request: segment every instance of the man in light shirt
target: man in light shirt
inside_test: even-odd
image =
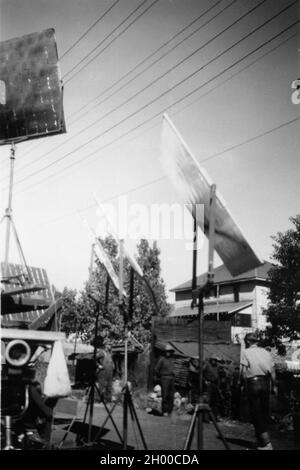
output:
[[[254,427],[258,445],[257,450],[273,450],[268,431],[269,419],[269,403],[270,391],[274,392],[275,380],[275,374],[274,367],[271,355],[267,350],[258,346],[258,339],[255,334],[250,333],[245,336],[245,342],[246,348],[243,353],[241,359],[242,374],[246,384],[248,398],[251,416]]]

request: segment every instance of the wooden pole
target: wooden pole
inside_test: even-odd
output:
[[[215,214],[216,192],[216,186],[214,183],[211,187],[210,205],[209,222],[209,247],[208,270],[208,280],[207,278],[208,283],[213,283],[214,279],[214,257],[215,235]]]
[[[203,373],[204,351],[204,291],[207,287],[209,289],[211,284],[213,283],[214,275],[214,256],[215,234],[215,208],[216,186],[214,183],[211,187],[211,191],[209,207],[209,238],[208,261],[208,267],[207,282],[203,289],[200,287],[198,294],[198,344],[199,366],[199,403],[200,407],[203,406]],[[198,431],[197,438],[199,450],[203,450],[204,441],[203,437],[203,421],[204,415],[202,411],[198,415]],[[196,277],[196,269],[197,255],[195,255],[195,251],[197,251],[197,231],[195,231],[195,224],[196,218],[194,213],[194,246],[193,269],[193,279],[194,289],[196,289],[197,278]]]
[[[194,204],[192,209],[193,223],[193,256],[192,277],[192,289],[193,301],[195,301],[195,290],[197,287],[197,254],[198,236],[197,229],[198,231],[196,216],[196,204]]]

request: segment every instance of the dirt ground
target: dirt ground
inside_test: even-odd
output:
[[[179,414],[175,412],[169,417],[156,416],[149,414],[144,409],[136,409],[138,418],[148,450],[183,450],[186,437],[191,420],[191,414]],[[255,448],[253,428],[251,424],[235,421],[223,420],[219,424],[221,430],[229,445],[231,450],[250,450]],[[121,442],[110,418],[107,422],[108,413],[102,404],[94,404],[93,425],[102,427],[105,421],[105,434],[102,438],[107,441],[108,450],[114,448],[115,444]],[[273,445],[276,450],[295,450],[293,431],[280,432],[274,424],[270,431]],[[204,450],[224,450],[224,446],[212,423],[204,423]],[[128,444],[136,450],[144,448],[136,423],[128,412]],[[54,448],[59,444],[66,431],[67,422],[58,417],[53,428],[52,441]],[[112,415],[115,424],[121,435],[123,427],[123,409],[122,405],[117,405]],[[75,445],[76,434],[70,431],[63,444],[63,448],[69,448]],[[85,403],[78,401],[78,423],[82,423],[86,407]],[[196,449],[196,431],[191,449]],[[88,411],[86,422],[88,421]]]

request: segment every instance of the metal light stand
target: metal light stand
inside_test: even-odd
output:
[[[125,342],[125,385],[123,391],[123,449],[126,450],[127,448],[128,426],[128,409],[130,412],[131,418],[133,423],[135,421],[138,429],[143,446],[144,450],[147,450],[147,446],[140,423],[133,403],[128,381],[128,342],[129,334],[128,321],[132,320],[133,308],[134,282],[134,271],[132,267],[130,269],[130,288],[129,305],[128,314],[124,313],[124,318]]]
[[[112,419],[112,415],[122,396],[123,398],[123,430],[122,437],[115,427],[119,438],[124,450],[128,450],[128,410],[129,410],[131,419],[133,423],[136,422],[136,423],[144,449],[147,450],[147,446],[138,418],[132,399],[128,379],[128,340],[129,336],[128,319],[132,317],[133,307],[134,279],[134,271],[131,267],[130,278],[130,288],[129,309],[127,314],[123,296],[123,288],[124,250],[124,240],[119,240],[119,305],[120,313],[124,321],[124,374],[125,384],[120,395],[119,400],[116,400],[111,409],[107,410],[108,414],[94,439],[95,443],[100,437],[103,429],[108,420]]]
[[[147,446],[139,420],[133,403],[128,380],[128,341],[129,335],[128,318],[132,318],[133,306],[134,280],[134,271],[131,267],[130,276],[130,292],[128,313],[126,312],[124,303],[123,294],[123,242],[121,239],[120,246],[120,259],[119,282],[119,306],[121,315],[124,320],[124,372],[125,384],[122,390],[121,396],[123,396],[123,437],[118,435],[119,438],[124,450],[128,450],[128,410],[129,410],[131,419],[133,423],[135,422],[137,426],[144,450],[147,450]],[[117,400],[111,409],[96,436],[95,441],[101,434],[102,430],[118,404],[120,400]]]
[[[31,275],[26,262],[25,258],[18,235],[14,222],[12,215],[12,204],[13,186],[14,172],[14,168],[16,149],[15,143],[12,143],[10,153],[10,177],[9,184],[8,205],[5,211],[5,213],[0,222],[1,224],[6,219],[7,223],[6,227],[5,250],[5,262],[4,277],[9,277],[9,271],[8,267],[9,259],[10,238],[11,228],[12,228],[21,260],[26,269],[27,273],[28,280],[32,281],[31,280]]]
[[[208,414],[214,425],[223,443],[226,450],[229,450],[229,446],[222,433],[214,415],[209,405],[205,402],[203,394],[203,371],[204,349],[204,333],[203,329],[204,305],[204,295],[213,283],[214,276],[213,267],[214,242],[215,234],[215,205],[216,185],[211,185],[211,192],[209,214],[209,238],[208,270],[207,281],[203,286],[197,288],[197,232],[196,205],[193,206],[193,228],[194,232],[193,249],[192,287],[192,308],[198,305],[198,343],[199,365],[199,402],[195,407],[184,445],[184,450],[190,450],[194,435],[195,428],[197,420],[197,446],[198,450],[203,450],[203,430],[204,414]]]
[[[112,410],[109,409],[104,399],[103,395],[96,383],[96,372],[97,350],[97,342],[99,323],[99,318],[101,310],[100,307],[100,301],[94,297],[90,296],[96,305],[94,344],[93,360],[94,368],[93,373],[91,377],[87,395],[87,403],[82,423],[84,425],[86,422],[87,417],[89,414],[87,441],[84,445],[91,446],[97,443],[97,439],[101,436],[102,431],[106,422],[110,419],[115,430],[121,442],[122,442],[122,437],[112,416]],[[107,418],[105,422],[97,433],[93,440],[92,437],[93,419],[95,396],[95,390],[97,393],[101,404],[102,402],[107,413]],[[107,313],[109,297],[109,289],[110,279],[108,274],[107,274],[104,311]],[[61,447],[67,436],[70,430],[68,430],[63,437],[60,446]],[[81,439],[77,439],[77,444],[79,444]]]
[[[128,341],[129,335],[128,318],[132,318],[133,306],[134,276],[134,272],[132,266],[130,272],[130,287],[129,310],[127,315],[125,311],[123,295],[123,273],[124,251],[124,240],[120,240],[120,256],[119,279],[119,304],[121,315],[123,315],[124,321],[124,378],[125,384],[122,391],[123,395],[123,449],[128,450],[128,409],[130,412],[132,422],[136,422],[141,439],[145,450],[147,450],[147,445],[141,428],[135,408],[133,403],[128,381]]]
[[[13,446],[12,439],[13,421],[17,421],[18,420],[24,415],[28,408],[29,404],[29,389],[28,385],[25,385],[25,401],[24,406],[21,412],[17,415],[4,415],[5,440],[6,444],[3,450],[15,450],[17,449]]]

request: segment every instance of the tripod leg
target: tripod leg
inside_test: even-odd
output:
[[[226,450],[230,450],[230,448],[218,424],[214,415],[210,409],[209,412],[209,416],[212,420],[215,427],[219,435],[219,436],[223,443]]]
[[[58,446],[58,449],[61,449],[65,441],[69,434],[73,424],[74,424],[74,423],[76,419],[76,415],[71,421],[65,433]]]
[[[198,450],[203,450],[203,412],[204,414],[203,410],[202,410],[198,412],[198,423],[197,438]]]
[[[87,395],[87,403],[84,415],[83,422],[84,423],[85,423],[87,415],[90,402],[91,398],[91,387],[89,387]]]
[[[102,425],[100,430],[98,432],[95,437],[95,441],[100,437],[100,433],[101,431],[104,427],[108,421],[110,419],[113,412],[117,405],[117,402],[115,402],[111,409],[112,410],[108,410],[108,415],[105,419]],[[122,437],[120,440],[122,444],[123,442]]]
[[[117,401],[109,411],[109,409],[101,394],[101,393],[97,385],[95,385],[96,390],[99,396],[100,400],[103,404],[107,413],[107,416],[100,429],[96,435],[94,441],[96,441],[100,436],[101,438],[101,433],[107,421],[110,419],[121,443],[123,444],[123,440],[121,435],[114,420],[112,416],[112,414],[117,404]]]
[[[190,450],[191,445],[194,434],[194,431],[197,417],[198,413],[198,407],[196,404],[195,408],[191,421],[188,431],[186,439],[183,450]]]
[[[85,424],[91,400],[91,387],[89,387],[87,394],[87,402],[85,411],[82,423]],[[76,444],[78,445],[82,444],[83,440],[83,439],[82,435],[78,434],[76,436]]]
[[[146,442],[142,431],[138,417],[129,391],[127,391],[127,397],[129,408],[131,413],[132,419],[135,419],[139,432],[141,439],[143,444],[144,450],[148,450]]]
[[[103,403],[107,413],[108,413],[108,419],[110,419],[121,443],[123,443],[123,440],[121,435],[114,420],[112,416],[112,411],[109,410],[105,402],[103,400]],[[102,427],[103,428],[104,424]]]

